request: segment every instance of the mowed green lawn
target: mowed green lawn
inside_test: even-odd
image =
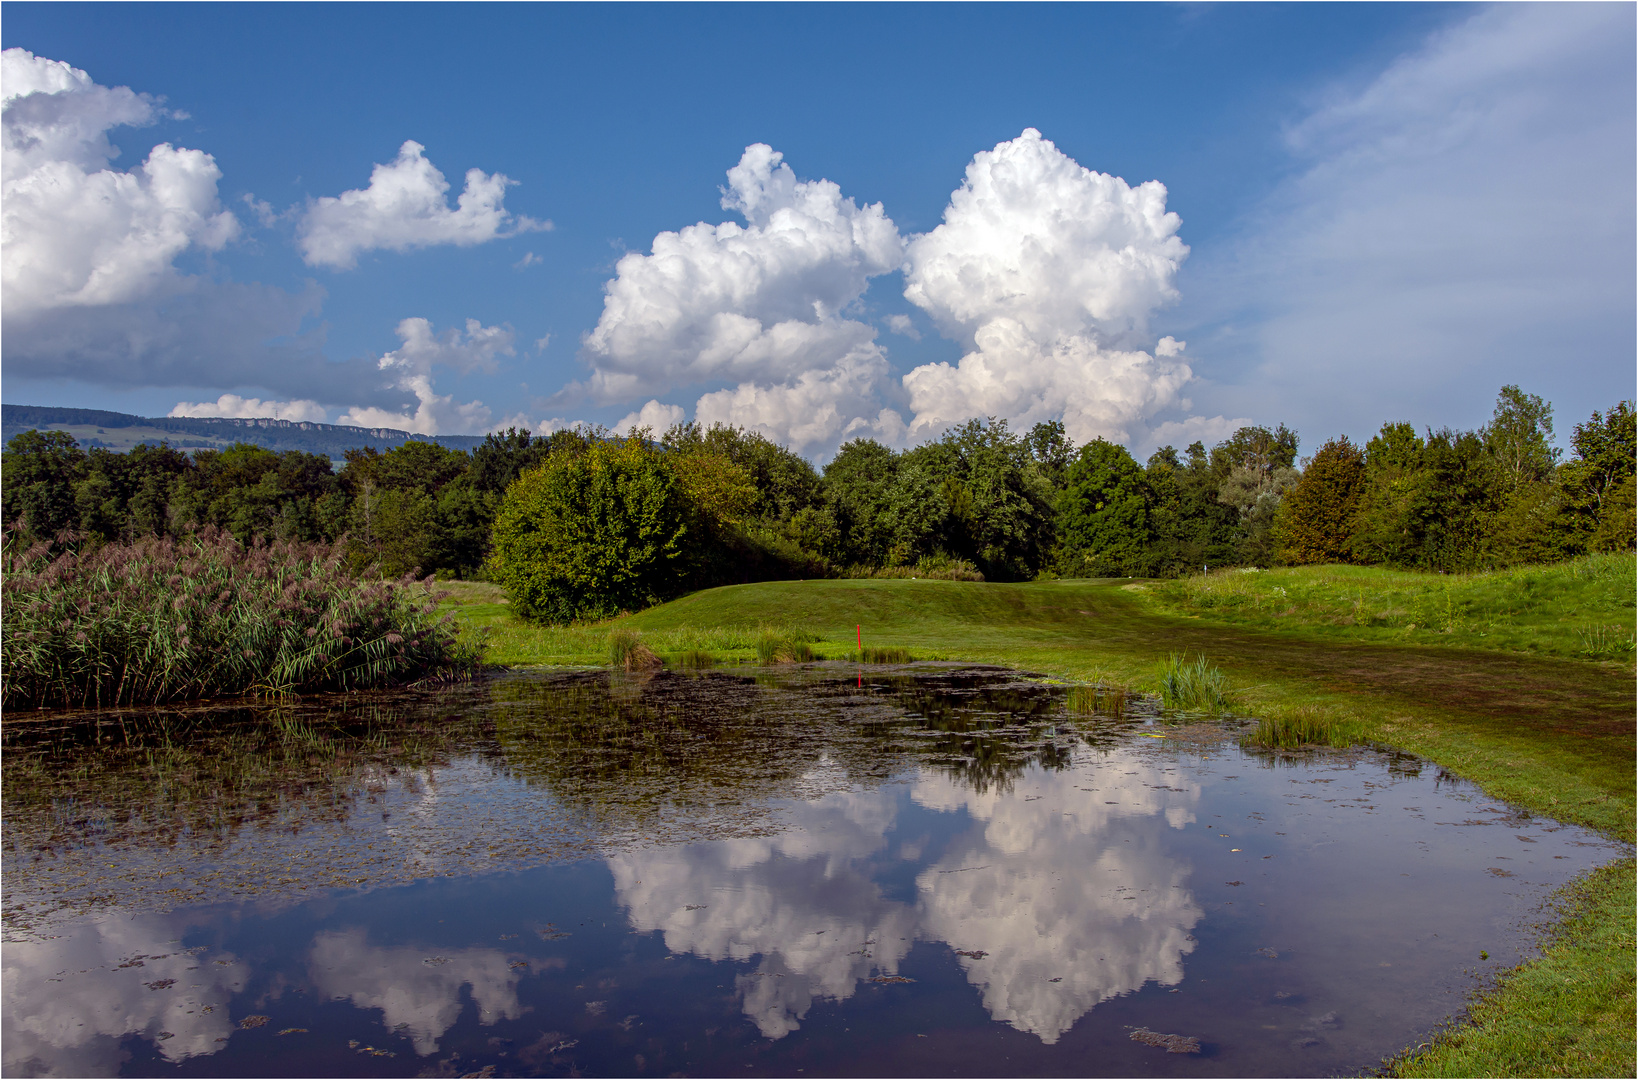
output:
[[[489,626],[491,660],[504,664],[603,664],[609,629],[629,626],[663,657],[694,648],[723,660],[752,659],[756,628],[773,626],[809,637],[817,654],[837,658],[853,651],[858,627],[867,646],[907,646],[915,657],[1004,664],[1060,678],[1154,689],[1158,665],[1171,653],[1205,654],[1228,675],[1238,713],[1265,717],[1298,711],[1353,722],[1375,739],[1424,756],[1480,784],[1494,796],[1632,843],[1635,812],[1635,694],[1632,662],[1571,659],[1526,642],[1572,639],[1575,620],[1590,621],[1584,605],[1554,622],[1552,589],[1533,588],[1508,598],[1523,629],[1470,648],[1407,634],[1401,626],[1353,622],[1344,635],[1323,618],[1270,625],[1271,613],[1192,614],[1175,598],[1157,599],[1149,585],[1121,580],[1075,580],[1013,584],[868,579],[771,582],[712,589],[594,627],[532,628],[513,619],[493,586],[456,585],[452,609],[471,624]],[[1495,1063],[1477,1071],[1518,1075],[1634,1075],[1633,872],[1631,860],[1595,875],[1577,895],[1576,914],[1541,960],[1512,978],[1477,1010],[1481,1021],[1398,1063],[1407,1075],[1471,1075],[1477,1060]],[[1428,574],[1426,588],[1449,606],[1464,602],[1449,580]],[[1591,615],[1598,624],[1632,629],[1631,608]],[[1401,574],[1387,584],[1404,603],[1419,599]],[[1372,571],[1350,570],[1355,587],[1370,588]],[[1496,593],[1494,580],[1456,585]]]

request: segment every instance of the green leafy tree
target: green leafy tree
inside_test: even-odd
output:
[[[1347,562],[1356,518],[1363,495],[1366,469],[1365,453],[1344,436],[1325,443],[1302,472],[1300,479],[1281,501],[1273,530],[1280,561],[1293,564]]]
[[[859,439],[844,443],[823,472],[824,490],[831,509],[838,538],[832,557],[840,562],[884,565],[894,542],[895,528],[888,515],[888,495],[900,466],[899,454],[873,440]]]
[[[1149,525],[1145,473],[1125,448],[1099,438],[1083,445],[1066,473],[1066,485],[1058,501],[1059,572],[1067,575],[1086,576],[1134,575],[1148,572]]]
[[[1234,561],[1239,531],[1238,511],[1218,500],[1220,482],[1214,478],[1209,453],[1199,440],[1188,447],[1184,457],[1168,445],[1150,456],[1145,472],[1148,495],[1150,538],[1148,573],[1175,577],[1208,565],[1223,565]]]
[[[1596,528],[1589,540],[1588,547],[1595,551],[1633,551],[1638,537],[1638,479],[1629,474],[1611,489],[1605,498]]]
[[[1485,448],[1495,462],[1497,481],[1504,497],[1530,484],[1549,480],[1560,454],[1552,444],[1554,430],[1551,404],[1536,395],[1524,394],[1517,385],[1506,385],[1499,392],[1491,423],[1481,432]]]
[[[560,622],[638,609],[675,594],[685,576],[685,547],[693,510],[666,457],[635,437],[621,441],[594,442],[580,454],[552,454],[541,467],[525,471],[506,493],[495,520],[490,565],[495,578],[509,591],[515,612],[532,620]]]
[[[74,438],[65,432],[30,430],[15,436],[8,444],[0,463],[3,474],[3,515],[8,526],[22,521],[34,537],[50,541],[63,531],[77,528],[80,514],[74,488],[85,476],[86,456]]]
[[[901,459],[904,466],[914,464],[936,480],[947,511],[940,547],[948,553],[975,562],[988,580],[1030,579],[1046,566],[1054,545],[1054,488],[1041,470],[1025,440],[1010,431],[1006,420],[985,420],[972,419],[945,432],[939,440],[907,452]]]
[[[1572,439],[1573,459],[1559,467],[1558,476],[1564,495],[1567,517],[1580,545],[1595,550],[1623,550],[1631,545],[1631,529],[1622,529],[1613,524],[1606,529],[1606,522],[1614,523],[1628,514],[1625,504],[1614,495],[1638,472],[1638,431],[1632,401],[1619,402],[1604,415],[1595,410],[1588,422],[1576,425]],[[1607,545],[1618,539],[1620,546],[1612,548]]]

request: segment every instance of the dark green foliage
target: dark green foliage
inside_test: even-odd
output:
[[[888,492],[897,477],[900,459],[895,452],[873,440],[861,439],[843,444],[824,472],[824,484],[838,533],[832,555],[837,562],[882,565],[887,562],[894,539],[887,512]]]
[[[1059,572],[1069,576],[1125,576],[1144,573],[1147,568],[1149,532],[1145,474],[1125,448],[1097,438],[1084,446],[1066,472],[1065,487],[1058,500]]]
[[[1218,484],[1213,478],[1209,458],[1203,444],[1197,441],[1189,446],[1186,459],[1180,458],[1176,450],[1168,445],[1150,456],[1145,473],[1148,491],[1151,538],[1149,573],[1171,578],[1210,565],[1223,565],[1234,561],[1239,523],[1238,512],[1217,500]]]
[[[542,466],[524,472],[508,490],[495,519],[491,562],[495,578],[507,589],[515,612],[528,619],[556,623],[643,608],[678,592],[687,569],[685,541],[695,512],[666,457],[634,437],[621,442],[598,441],[579,453],[553,453]]]
[[[1099,439],[1077,448],[1058,421],[1040,422],[1020,436],[1000,420],[971,420],[902,453],[869,439],[846,442],[822,471],[760,434],[734,427],[683,424],[641,442],[645,491],[665,507],[667,538],[611,541],[594,573],[587,538],[621,533],[629,507],[578,539],[559,536],[536,554],[540,564],[579,567],[523,605],[538,618],[561,620],[634,607],[685,590],[771,579],[887,576],[1017,580],[1044,574],[1176,577],[1210,567],[1339,561],[1449,572],[1557,560],[1588,552],[1633,548],[1636,431],[1631,401],[1576,425],[1571,460],[1558,463],[1551,404],[1510,385],[1499,393],[1492,421],[1480,431],[1418,431],[1403,423],[1388,423],[1361,449],[1341,438],[1325,445],[1301,473],[1295,466],[1299,437],[1284,425],[1243,427],[1215,446],[1162,447],[1141,468],[1125,449]],[[601,431],[560,431],[542,439],[516,428],[487,436],[468,454],[419,437],[387,450],[350,449],[338,474],[329,458],[246,445],[188,455],[166,446],[86,453],[63,433],[25,432],[4,451],[4,519],[31,542],[73,532],[78,551],[144,536],[182,536],[211,525],[239,538],[342,542],[352,571],[391,577],[415,571],[444,577],[482,575],[492,563],[495,516],[522,476],[629,446]],[[620,585],[612,568],[628,552],[642,564]],[[581,504],[584,516],[613,504]]]
[[[1565,527],[1579,543],[1591,550],[1629,550],[1633,547],[1632,492],[1635,464],[1638,460],[1638,428],[1632,402],[1623,400],[1605,414],[1595,411],[1587,423],[1576,425],[1572,441],[1574,458],[1560,467],[1559,478],[1564,493]]]
[[[1280,561],[1296,564],[1346,562],[1365,480],[1365,453],[1344,436],[1325,443],[1308,464],[1297,484],[1283,497],[1274,528]]]
[[[895,530],[895,545],[907,561],[938,548],[976,563],[988,580],[1030,579],[1045,567],[1054,544],[1054,491],[1024,440],[1011,432],[1005,420],[986,421],[974,419],[947,431],[939,441],[907,451],[901,458],[901,469],[917,466],[925,479],[903,481],[897,503],[889,497],[889,511]],[[935,483],[946,514],[942,525],[916,536],[920,523],[906,514],[906,493],[927,482]]]
[[[427,676],[471,670],[477,655],[459,643],[455,627],[434,617],[432,601],[411,594],[408,582],[359,582],[345,571],[341,552],[331,546],[285,541],[247,546],[210,527],[186,539],[147,537],[129,544],[108,543],[83,556],[70,551],[54,555],[44,542],[23,549],[13,536],[4,558],[4,620],[0,622],[4,707],[149,705],[197,698],[254,693],[300,693],[377,687]]]

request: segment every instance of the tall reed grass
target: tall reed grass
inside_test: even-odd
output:
[[[1160,673],[1160,694],[1163,707],[1170,709],[1211,712],[1226,712],[1229,707],[1226,678],[1218,667],[1199,654],[1191,661],[1185,654],[1173,653],[1162,667]]]
[[[0,702],[6,707],[105,707],[155,704],[227,695],[300,693],[369,688],[471,672],[481,661],[481,645],[462,640],[454,623],[434,615],[435,605],[409,576],[397,581],[361,580],[346,571],[342,547],[285,541],[244,546],[222,531],[207,529],[188,539],[150,538],[53,556],[45,543],[24,549],[12,542],[0,557],[4,575],[0,590]]]
[[[1103,716],[1123,719],[1126,713],[1128,691],[1125,686],[1097,684],[1070,686],[1067,696],[1067,708],[1072,714]]]

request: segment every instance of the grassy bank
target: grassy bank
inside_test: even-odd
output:
[[[503,663],[606,664],[610,626],[633,629],[661,656],[686,646],[722,650],[719,659],[753,659],[756,628],[774,625],[806,636],[820,657],[850,654],[860,625],[866,646],[900,646],[919,659],[953,659],[1009,665],[1079,682],[1098,682],[1158,693],[1165,661],[1173,654],[1208,657],[1223,672],[1238,712],[1330,725],[1425,756],[1500,798],[1632,843],[1635,811],[1634,690],[1631,661],[1576,660],[1527,643],[1511,650],[1500,633],[1468,641],[1459,630],[1425,639],[1389,626],[1327,624],[1325,614],[1273,625],[1270,613],[1194,619],[1156,599],[1155,586],[1121,581],[1055,581],[1007,585],[954,581],[844,580],[763,583],[710,590],[599,626],[544,631],[513,621],[498,591],[466,585],[459,612],[472,623],[490,626],[493,660]],[[1615,990],[1547,1000],[1542,980],[1515,976],[1475,1011],[1474,1039],[1502,1032],[1501,1018],[1528,1018],[1551,1006],[1564,1012],[1565,1022],[1533,1031],[1539,1062],[1559,1062],[1568,1075],[1632,1075],[1634,1064],[1631,932],[1618,929],[1621,906],[1633,903],[1629,878],[1599,877],[1607,902],[1589,902],[1579,920],[1566,923],[1552,955],[1577,970],[1624,970]],[[1526,586],[1522,570],[1499,584],[1493,575],[1423,576],[1407,575],[1348,569],[1360,589],[1396,590],[1431,604],[1433,592],[1470,612],[1498,608],[1529,628],[1534,642],[1571,642],[1580,609],[1554,617],[1560,584]],[[1561,571],[1601,599],[1596,617],[1632,632],[1631,588],[1620,607],[1620,573],[1632,580],[1631,556],[1624,567],[1587,560]],[[1458,1043],[1446,1040],[1402,1065],[1430,1075],[1462,1067]]]
[[[1634,595],[1638,588],[1638,562],[1630,555],[1598,554],[1556,564],[1468,574],[1434,574],[1337,565],[1266,570],[1234,569],[1141,586],[1141,592],[1155,610],[1230,625],[1322,636],[1335,640],[1382,641],[1492,649],[1581,659],[1632,662],[1634,655]]]

